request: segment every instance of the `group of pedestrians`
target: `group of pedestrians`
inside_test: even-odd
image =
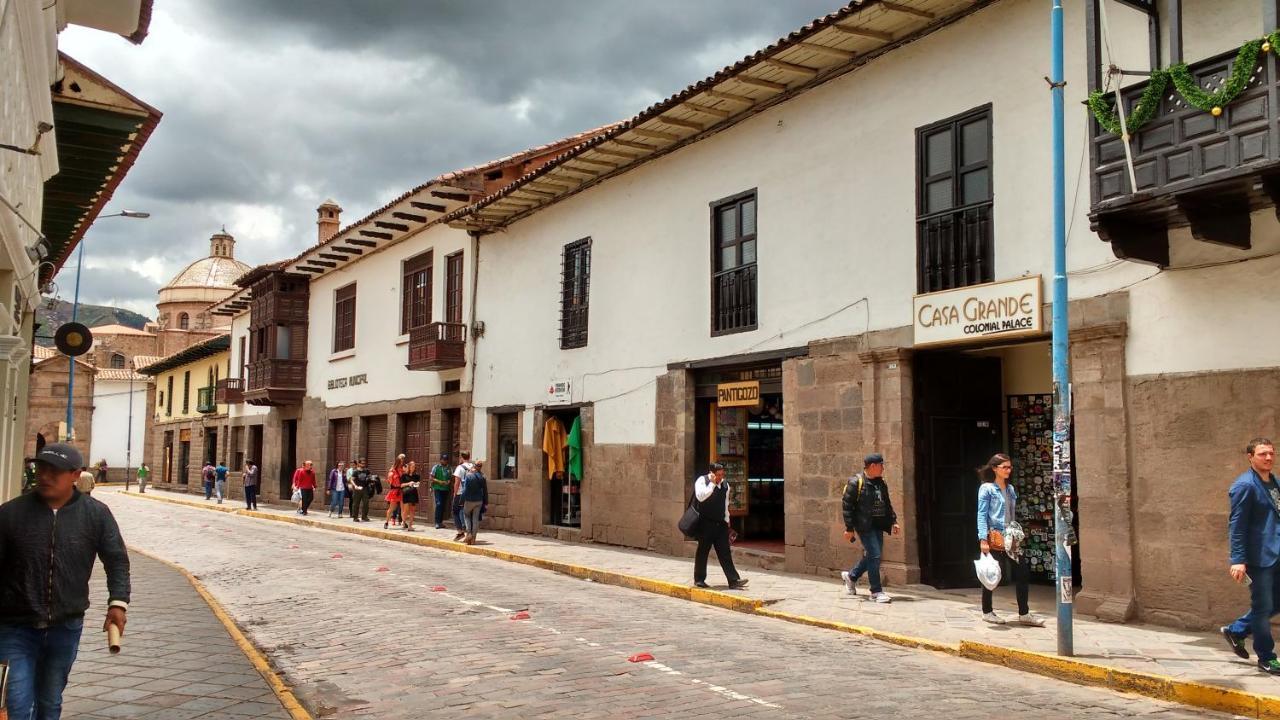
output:
[[[451,465],[449,454],[444,453],[423,478],[417,462],[400,453],[386,473],[384,487],[383,478],[369,470],[364,458],[349,464],[341,460],[329,471],[324,489],[327,494],[329,517],[343,518],[344,502],[352,522],[369,522],[369,506],[372,498],[385,493],[384,529],[398,528],[410,532],[415,531],[416,513],[426,490],[430,489],[434,505],[434,527],[443,530],[446,508],[450,508],[456,530],[455,541],[474,544],[488,503],[487,480],[483,473],[483,461],[472,461],[468,452],[462,452],[457,466]],[[308,514],[316,485],[312,461],[306,461],[294,474],[293,485],[300,515]]]
[[[202,469],[202,478],[206,501],[216,497],[218,504],[223,504],[226,493],[227,480],[229,469],[223,462],[219,461],[216,465],[211,461],[206,461]]]

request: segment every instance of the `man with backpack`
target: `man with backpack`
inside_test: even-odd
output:
[[[216,474],[214,466],[211,462],[206,461],[201,471],[206,501],[212,499],[214,492],[214,486]]]
[[[449,466],[449,453],[443,453],[437,463],[431,469],[429,474],[434,501],[434,517],[436,529],[443,529],[443,521],[446,509],[448,505],[452,481]]]
[[[880,453],[871,453],[864,458],[864,471],[849,479],[843,494],[842,509],[846,541],[855,542],[861,537],[863,548],[863,557],[851,570],[842,572],[841,576],[848,594],[856,595],[856,584],[863,574],[868,575],[872,601],[879,603],[889,603],[893,600],[882,588],[880,570],[884,532],[890,532],[897,536],[901,531],[891,502],[887,485],[883,479],[884,459]]]

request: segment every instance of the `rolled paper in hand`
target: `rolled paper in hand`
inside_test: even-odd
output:
[[[118,654],[121,649],[121,633],[119,628],[114,624],[110,624],[107,629],[109,650],[110,654]]]

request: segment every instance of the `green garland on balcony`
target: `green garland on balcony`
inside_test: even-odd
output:
[[[1152,72],[1149,82],[1131,113],[1127,115],[1125,125],[1130,133],[1135,132],[1149,121],[1156,113],[1170,78],[1169,71],[1157,70]],[[1120,121],[1113,104],[1108,98],[1109,93],[1098,90],[1090,94],[1087,103],[1101,126],[1113,134],[1120,135],[1124,134]]]
[[[1153,71],[1148,85],[1130,115],[1125,118],[1127,128],[1131,135],[1154,117],[1168,83],[1172,82],[1176,90],[1189,105],[1217,117],[1221,115],[1224,107],[1236,99],[1247,87],[1257,67],[1260,54],[1280,47],[1280,30],[1276,30],[1264,38],[1250,41],[1242,45],[1233,64],[1230,76],[1220,89],[1211,93],[1200,87],[1187,64],[1181,63],[1164,70]],[[1123,130],[1108,94],[1099,90],[1090,94],[1087,103],[1100,125],[1111,133],[1123,136]]]

